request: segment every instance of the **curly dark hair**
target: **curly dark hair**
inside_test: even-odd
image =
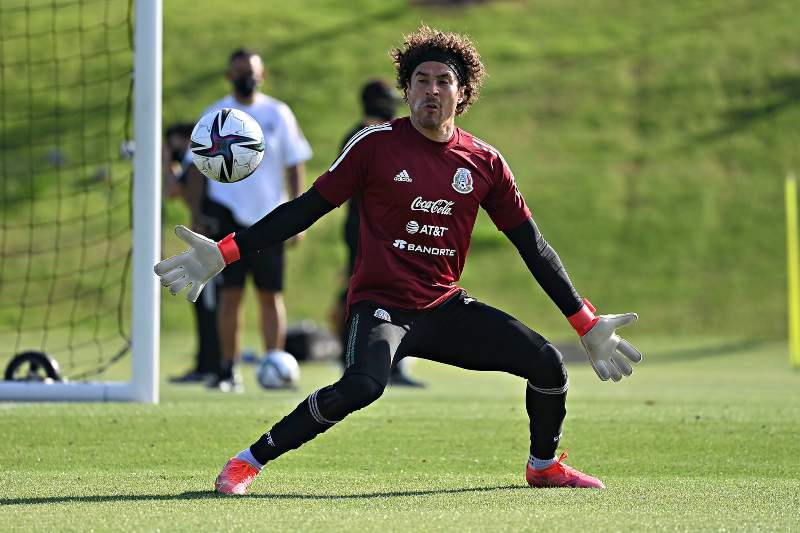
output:
[[[460,34],[440,31],[423,24],[412,34],[404,35],[404,49],[395,48],[390,51],[397,73],[398,88],[403,91],[403,95],[407,100],[407,90],[418,58],[434,49],[451,54],[461,63],[466,80],[463,84],[465,89],[463,100],[457,104],[456,115],[461,115],[477,100],[485,73],[485,68],[475,47],[468,36]]]

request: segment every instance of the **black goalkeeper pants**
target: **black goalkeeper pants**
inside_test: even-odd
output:
[[[255,458],[262,464],[298,447],[342,420],[349,414],[370,404],[381,396],[387,384],[392,363],[406,356],[414,356],[471,370],[508,372],[526,380],[526,407],[530,420],[531,454],[538,458],[547,459],[553,457],[560,438],[568,385],[567,375],[560,353],[540,335],[506,313],[478,301],[462,292],[433,309],[415,312],[392,310],[368,301],[355,303],[350,310],[345,358],[346,370],[338,382],[314,392],[291,413],[276,424],[250,448]]]

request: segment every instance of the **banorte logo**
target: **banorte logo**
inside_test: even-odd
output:
[[[411,210],[427,212],[433,214],[448,215],[452,215],[452,208],[456,202],[443,199],[433,200],[424,200],[420,195],[411,202]]]
[[[454,257],[456,253],[455,249],[441,248],[414,244],[401,239],[395,239],[392,245],[396,248],[410,252],[420,253],[437,256],[443,256]]]

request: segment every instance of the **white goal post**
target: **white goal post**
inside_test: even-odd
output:
[[[159,403],[159,330],[160,326],[159,285],[152,266],[160,259],[161,170],[162,0],[137,0],[135,5],[134,60],[134,139],[135,143],[132,223],[133,227],[131,341],[132,354],[131,379],[127,382],[111,382],[39,383],[0,381],[0,401],[130,401],[148,403]]]

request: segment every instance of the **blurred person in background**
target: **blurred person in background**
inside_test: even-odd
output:
[[[169,382],[178,384],[203,383],[216,376],[222,360],[217,327],[217,276],[211,281],[193,307],[196,319],[197,349],[195,367],[182,375],[170,377]],[[186,122],[171,125],[167,128],[162,153],[162,171],[166,197],[171,198],[184,197],[184,184],[186,177],[186,170],[191,164],[191,155],[189,151],[194,124]],[[208,213],[210,202],[203,187],[201,202],[201,213]],[[213,225],[212,220],[205,220],[204,225],[209,226]]]
[[[235,183],[221,183],[209,180],[192,164],[187,171],[187,195],[191,208],[193,230],[216,240],[249,227],[287,199],[284,182],[288,183],[288,199],[299,197],[304,183],[304,164],[312,155],[311,149],[288,105],[259,91],[265,79],[265,69],[261,56],[242,47],[230,54],[226,77],[233,91],[204,110],[203,114],[224,108],[238,109],[251,115],[261,126],[265,140],[264,158],[254,173],[246,179]],[[208,385],[225,392],[242,390],[241,376],[236,369],[241,323],[242,301],[246,279],[251,276],[257,290],[263,345],[266,353],[284,348],[286,329],[286,313],[282,295],[284,275],[284,244],[280,242],[268,247],[238,263],[221,276],[218,327],[223,359],[217,374]],[[212,228],[205,224],[201,206],[202,191],[205,186],[210,200],[214,202],[214,213],[209,213],[218,227]],[[295,245],[303,237],[300,233],[288,242]]]
[[[367,82],[361,89],[362,118],[358,124],[346,134],[340,146],[343,151],[348,141],[365,128],[390,121],[395,117],[397,110],[403,99],[396,90],[384,80],[375,79]],[[344,232],[344,239],[348,253],[348,259],[345,284],[332,312],[333,321],[342,344],[341,362],[345,368],[345,347],[347,342],[346,319],[346,302],[350,279],[355,267],[358,247],[359,225],[359,197],[355,195],[348,201]],[[425,387],[424,383],[414,379],[407,374],[411,358],[405,358],[392,366],[388,384],[398,386]]]
[[[187,164],[185,159],[189,154],[189,149],[191,142],[191,135],[194,125],[189,122],[179,122],[167,126],[162,147],[162,174],[165,196],[171,200],[183,196],[182,180],[184,179]]]

